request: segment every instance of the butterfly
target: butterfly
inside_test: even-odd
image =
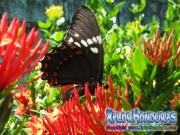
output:
[[[48,53],[44,57],[41,61],[42,64],[41,71],[43,71],[42,80],[48,80],[49,86],[62,86],[70,84],[76,84],[77,89],[80,96],[84,95],[84,83],[88,83],[91,94],[94,94],[94,90],[98,81],[101,84],[103,72],[103,48],[102,39],[96,18],[90,10],[86,6],[82,6],[81,8],[74,13],[70,27],[60,46],[54,48]],[[70,89],[62,95],[62,100],[67,100],[74,95],[74,88],[70,88]]]

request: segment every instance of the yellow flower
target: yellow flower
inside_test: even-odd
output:
[[[46,6],[46,10],[45,13],[50,19],[55,20],[61,18],[64,12],[63,11],[63,7],[61,6],[57,6],[53,5],[48,8]]]

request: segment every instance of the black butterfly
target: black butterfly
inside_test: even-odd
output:
[[[88,82],[91,94],[94,94],[94,90],[98,81],[101,85],[101,83],[103,72],[103,47],[102,40],[100,32],[96,18],[93,14],[86,6],[82,6],[79,10],[76,11],[72,19],[72,23],[67,34],[64,38],[60,46],[53,48],[50,52],[46,54],[42,61],[41,59],[42,66],[41,70],[44,72],[42,78],[44,80],[48,80],[48,83],[52,86],[60,85],[61,86],[69,84],[78,84],[77,89],[80,95],[84,95],[84,84]],[[73,96],[73,88],[71,88],[63,95],[62,100],[66,100]]]

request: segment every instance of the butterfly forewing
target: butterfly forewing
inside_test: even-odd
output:
[[[103,59],[103,50],[102,41],[99,28],[96,19],[92,13],[87,7],[83,6],[79,9],[79,10],[75,12],[74,17],[73,15],[72,23],[69,30],[63,40],[60,46],[52,49],[52,51],[46,54],[44,58],[41,62],[42,63],[42,67],[41,69],[44,73],[42,79],[47,80],[48,80],[49,84],[53,86],[59,85],[74,84],[79,84],[83,85],[88,82],[93,81],[101,82],[102,77]]]

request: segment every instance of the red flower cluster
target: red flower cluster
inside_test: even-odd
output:
[[[178,109],[176,110],[180,109],[180,93],[174,93],[173,95],[173,99],[168,101],[170,102],[170,104],[173,109]]]
[[[18,19],[14,18],[11,23],[9,27],[8,26],[8,17],[6,13],[5,13],[2,18],[0,22],[0,91],[2,91],[3,90],[14,82],[19,80],[23,77],[34,68],[47,51],[49,43],[48,41],[42,49],[42,40],[41,38],[38,42],[38,31],[33,28],[32,29],[28,35],[26,35],[26,23],[24,20],[21,27],[20,23],[20,19]]]
[[[145,55],[150,61],[156,65],[163,67],[165,67],[165,66],[167,62],[172,56],[172,46],[173,36],[174,30],[172,30],[169,37],[167,41],[166,40],[166,35],[165,33],[163,37],[161,42],[160,37],[160,35],[158,30],[157,30],[155,35],[154,36],[153,41],[145,41],[144,37],[143,39],[142,37],[143,43],[143,52]],[[180,55],[180,42],[177,46],[177,50],[178,50],[176,54],[176,57],[179,57]],[[180,57],[178,60],[179,64],[180,67]]]
[[[14,95],[15,99],[18,103],[19,104],[17,108],[16,107],[14,115],[16,116],[21,115],[22,115],[26,114],[28,110],[32,108],[33,106],[31,95],[31,91],[27,89],[24,88],[23,90],[18,90]]]
[[[122,111],[121,104],[122,103],[121,98],[121,91],[119,86],[117,90],[115,93],[117,93],[117,96],[115,97],[112,79],[108,77],[110,93],[107,89],[106,91],[103,86],[101,88],[98,84],[95,92],[95,96],[96,98],[94,102],[92,101],[90,92],[87,83],[85,86],[85,94],[87,101],[88,102],[80,103],[80,102],[78,93],[76,89],[74,90],[75,94],[75,97],[74,97],[68,101],[63,105],[60,105],[59,109],[54,108],[53,112],[52,112],[45,114],[44,118],[40,120],[42,125],[41,127],[45,127],[46,130],[41,130],[41,134],[64,134],[78,134],[89,135],[93,134],[100,135],[106,134],[107,135],[118,135],[125,134],[122,132],[116,132],[112,131],[112,132],[105,130],[105,109],[108,108],[112,108],[117,111]],[[33,134],[37,134],[39,124],[32,119],[32,122],[27,124]],[[138,107],[142,98],[142,95],[140,95],[135,103],[134,108]],[[128,89],[126,88],[125,96],[124,97],[128,99]],[[33,129],[32,127],[33,124]]]
[[[32,122],[28,122],[26,123],[29,128],[31,129],[31,133],[28,134],[33,135],[41,135],[39,134],[43,135],[46,135],[46,129],[43,123],[43,120],[39,118],[36,116],[30,114]]]
[[[177,52],[175,58],[176,60],[177,58],[178,63],[178,67],[180,67],[180,42],[179,40],[177,47],[176,46]]]

